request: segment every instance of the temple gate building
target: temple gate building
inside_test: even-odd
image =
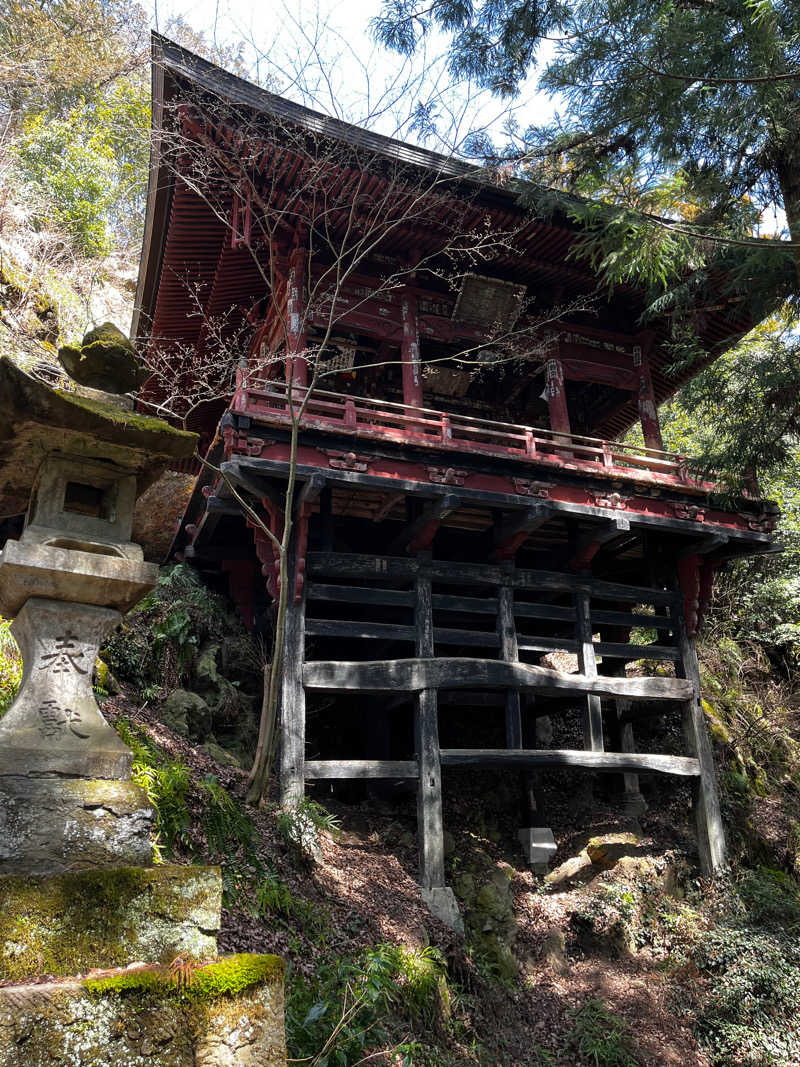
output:
[[[242,614],[251,625],[264,619],[277,592],[277,556],[269,536],[241,507],[232,486],[278,538],[284,530],[287,481],[295,477],[280,725],[280,778],[283,803],[297,805],[308,781],[323,779],[408,780],[417,786],[422,887],[443,890],[442,767],[467,764],[506,768],[524,781],[530,809],[519,819],[523,830],[546,826],[546,812],[536,811],[536,781],[553,766],[624,774],[626,808],[641,810],[639,775],[686,775],[693,783],[700,858],[707,874],[724,865],[724,839],[710,749],[702,714],[694,638],[710,596],[714,570],[726,560],[768,550],[776,513],[752,493],[723,508],[710,484],[691,473],[683,457],[664,451],[657,409],[696,367],[669,375],[667,318],[640,326],[645,294],[629,285],[608,293],[577,250],[584,233],[557,209],[546,217],[520,206],[520,189],[465,164],[334,120],[266,92],[157,37],[153,69],[155,139],[134,333],[183,369],[173,388],[188,393],[225,358],[236,360],[236,380],[203,393],[188,419],[214,467],[202,470],[172,551],[226,580]],[[720,286],[694,324],[707,360],[714,359],[754,325],[742,304],[725,299]],[[634,732],[637,716],[682,715],[687,745],[679,756],[638,751]],[[548,722],[579,706],[583,725],[583,747],[551,749]],[[143,403],[164,399],[166,375],[143,389]],[[468,724],[478,721],[491,743],[472,748]],[[619,439],[638,422],[641,444]],[[631,661],[643,661],[649,673],[625,674]]]

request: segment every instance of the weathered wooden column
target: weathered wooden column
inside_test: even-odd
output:
[[[637,404],[645,445],[649,448],[663,450],[663,442],[649,365],[649,353],[652,343],[652,333],[640,335],[640,343],[633,348],[633,363],[638,376]]]
[[[280,708],[281,741],[280,756],[280,793],[282,806],[295,809],[302,801],[304,794],[304,782],[306,711],[302,672],[305,653],[305,615],[306,591],[304,582],[298,599],[294,595],[297,560],[297,540],[293,538],[287,570],[287,579],[289,586],[286,609],[284,640],[284,656]]]
[[[306,387],[308,379],[308,363],[304,354],[307,350],[307,323],[306,290],[307,252],[302,235],[291,254],[289,260],[286,297],[287,335],[286,375],[287,382],[299,387]]]
[[[420,855],[420,879],[421,895],[433,915],[463,934],[463,922],[453,890],[445,885],[441,770],[438,728],[438,694],[436,689],[425,689],[420,691],[416,699],[415,735],[418,776],[418,828]],[[416,654],[418,658],[433,658],[435,651],[434,645],[431,578],[420,572],[415,581],[416,595],[415,619],[416,631]],[[417,557],[421,563],[430,558],[430,552],[420,552]]]
[[[590,680],[596,679],[598,675],[595,653],[592,637],[590,595],[588,591],[578,590],[575,596],[577,654],[580,673]],[[604,751],[601,702],[599,696],[589,695],[585,697],[585,704],[583,721],[584,747],[587,751]]]
[[[402,291],[401,302],[402,334],[401,359],[403,394],[404,403],[412,407],[423,407],[423,394],[420,361],[420,352],[417,299],[416,292],[412,287],[408,286]]]
[[[726,868],[726,848],[711,746],[701,702],[700,674],[694,642],[695,624],[685,610],[685,594],[676,588],[676,599],[671,608],[681,660],[676,666],[676,674],[692,682],[695,696],[684,705],[684,733],[689,754],[699,760],[700,775],[692,779],[693,799],[700,863],[704,875],[710,877]]]
[[[514,591],[512,586],[503,584],[498,589],[498,607],[497,628],[500,645],[500,658],[506,662],[515,663],[519,661],[518,644],[514,614]],[[522,749],[521,701],[519,689],[508,689],[505,698],[505,720],[506,746],[510,749]],[[506,564],[504,571],[510,574],[513,568]]]
[[[433,889],[445,886],[441,778],[438,731],[438,695],[436,689],[425,689],[418,693],[415,727],[416,753],[419,771],[418,788],[418,824],[420,855],[420,881],[423,889]],[[416,580],[416,603],[415,614],[416,636],[416,655],[420,658],[431,658],[434,654],[431,578],[420,574]],[[419,553],[420,562],[429,557],[429,553]]]

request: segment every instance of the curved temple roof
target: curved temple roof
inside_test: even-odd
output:
[[[154,33],[152,72],[154,134],[144,240],[132,332],[142,340],[152,334],[192,342],[199,334],[200,326],[189,313],[186,278],[213,294],[218,312],[224,308],[252,306],[264,287],[261,276],[248,255],[237,255],[224,224],[176,174],[164,148],[169,136],[169,110],[185,100],[203,100],[225,109],[226,122],[246,114],[249,125],[282,123],[356,152],[367,151],[374,162],[378,158],[436,173],[458,185],[469,182],[477,209],[496,220],[514,221],[520,254],[497,260],[498,276],[528,285],[529,292],[548,286],[565,294],[564,299],[597,292],[597,275],[574,255],[582,231],[562,215],[536,219],[519,203],[520,182],[497,187],[482,168],[380,135],[298,105],[231,74]],[[704,312],[700,333],[709,358],[715,358],[754,325],[744,305],[720,296]],[[644,293],[630,287],[619,287],[612,296],[603,292],[600,298],[603,326],[634,339],[642,327],[637,323],[644,305]],[[610,439],[638,420],[635,395],[598,405],[597,420],[589,432]],[[665,400],[697,367],[676,376],[667,373],[668,357],[658,346],[666,335],[666,324],[651,324],[656,341],[649,360],[657,402]],[[568,320],[563,326],[583,325],[591,335],[593,321],[584,315],[582,324]],[[227,134],[228,148],[236,142]]]

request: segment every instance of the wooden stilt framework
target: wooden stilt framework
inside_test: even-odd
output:
[[[549,767],[572,767],[624,773],[638,793],[637,774],[654,772],[693,778],[701,866],[708,876],[725,866],[725,847],[710,746],[701,714],[696,655],[683,616],[680,590],[631,586],[574,574],[516,569],[508,562],[498,565],[433,560],[427,552],[411,558],[323,552],[308,553],[306,587],[302,598],[289,609],[282,711],[282,793],[284,804],[298,804],[305,779],[404,778],[418,780],[421,881],[426,889],[444,885],[441,766],[468,764],[518,768],[527,772]],[[411,760],[305,760],[305,690],[408,693],[415,703],[415,758]],[[440,749],[437,720],[439,690],[498,690],[504,693],[506,747],[502,749]],[[682,708],[689,754],[680,756],[634,752],[632,731],[623,732],[623,752],[604,751],[601,703],[613,700],[618,714],[635,701],[643,709]],[[584,749],[523,749],[523,695],[571,698],[584,706]],[[304,660],[305,635],[361,642],[388,641],[409,644],[409,658],[361,660]],[[409,608],[414,618],[408,625],[316,617],[320,609],[335,604],[359,605],[364,615],[370,608]],[[676,677],[635,677],[597,672],[597,656],[622,662],[642,658],[675,662]],[[594,639],[600,626],[644,626],[658,630],[660,644],[641,645]],[[556,650],[576,653],[580,670],[570,674],[524,661],[523,656]],[[468,630],[440,624],[451,614],[483,620]],[[447,650],[470,647],[485,654],[479,656],[447,655]],[[551,637],[525,632],[544,622]],[[655,615],[630,610],[631,604],[649,606]],[[459,593],[437,591],[458,585]]]

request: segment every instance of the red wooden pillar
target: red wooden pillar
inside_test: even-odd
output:
[[[655,449],[663,450],[663,443],[649,365],[649,351],[652,339],[650,335],[642,335],[642,344],[634,346],[633,353],[633,363],[638,375],[638,391],[637,398],[639,415],[646,447]]]
[[[292,252],[289,261],[286,298],[287,338],[286,377],[288,382],[301,387],[306,385],[308,380],[308,363],[305,355],[307,348],[305,276],[307,265],[307,252],[303,243],[299,243]]]
[[[412,407],[423,407],[422,378],[420,364],[420,350],[416,292],[408,286],[403,292],[401,304],[402,328],[402,343],[401,352],[403,395],[404,403]]]
[[[559,359],[549,359],[545,366],[545,391],[549,409],[550,426],[552,430],[560,433],[571,434],[571,428],[566,398],[563,365]]]

